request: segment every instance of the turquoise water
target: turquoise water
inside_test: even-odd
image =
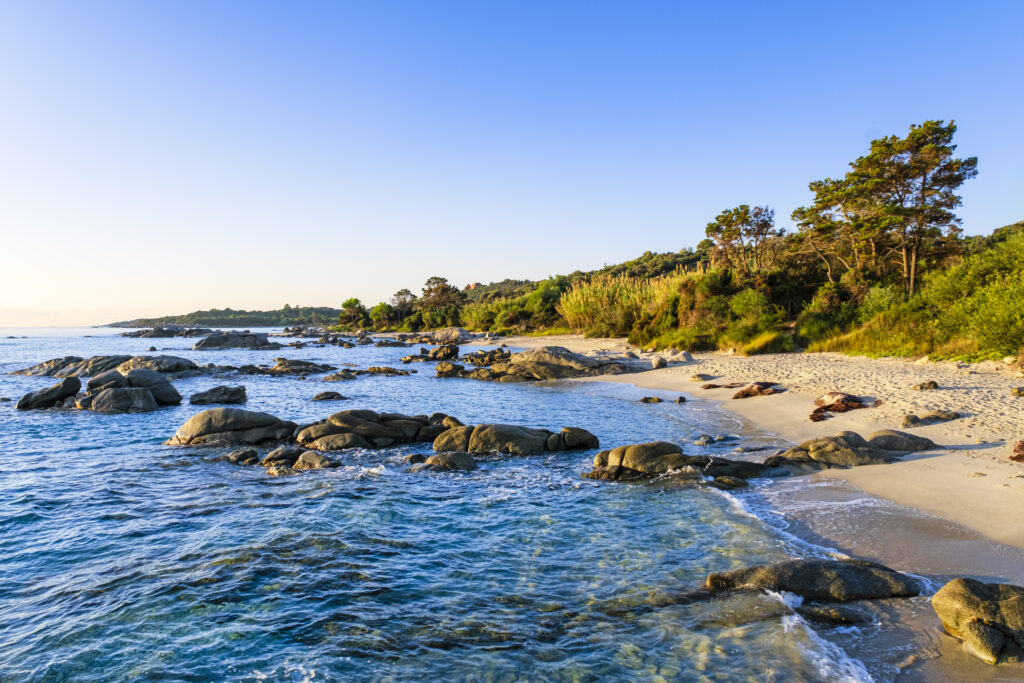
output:
[[[485,461],[470,473],[411,473],[400,460],[423,445],[342,454],[342,468],[277,478],[220,460],[226,449],[182,449],[160,445],[200,406],[184,405],[138,415],[99,415],[88,412],[16,411],[13,403],[0,403],[0,680],[104,681],[153,680],[644,680],[867,680],[868,670],[767,595],[686,604],[678,598],[701,583],[707,573],[817,552],[763,523],[736,497],[713,490],[604,483],[585,479],[594,451]],[[355,407],[411,413],[447,412],[467,422],[500,421],[555,429],[568,425],[590,429],[606,447],[661,438],[688,444],[700,433],[727,433],[738,427],[728,416],[700,403],[646,405],[635,402],[642,392],[626,385],[586,384],[548,387],[433,378],[433,364],[414,364],[411,377],[366,377],[339,383],[255,376],[201,377],[174,382],[183,396],[224,383],[248,386],[248,408],[303,422]],[[9,371],[62,355],[144,354],[151,344],[168,353],[219,364],[270,363],[274,357],[302,358],[334,364],[395,365],[408,350],[376,347],[191,352],[188,339],[125,339],[108,329],[0,330],[0,335],[31,335],[26,339],[0,339],[0,396],[14,397],[53,383],[51,378],[9,376]],[[310,402],[312,394],[335,389],[352,399],[343,403]]]

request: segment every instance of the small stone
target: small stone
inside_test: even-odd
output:
[[[663,368],[667,366],[667,362],[665,358],[659,355],[656,355],[651,360],[651,365],[652,369],[659,369]]]
[[[918,391],[925,391],[936,390],[940,387],[937,382],[933,380],[929,380],[915,386],[911,387],[911,388]]]
[[[640,398],[640,402],[645,403],[649,403],[653,404],[662,402],[662,399],[660,397],[648,396],[641,399]]]
[[[1011,395],[1015,397],[1020,397],[1024,396],[1024,387],[1015,387],[1011,389]]]
[[[678,396],[675,400],[674,402],[678,404],[685,403],[687,399],[683,396]]]

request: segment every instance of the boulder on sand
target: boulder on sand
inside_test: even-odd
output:
[[[169,445],[215,445],[252,444],[268,441],[289,439],[297,426],[294,422],[286,421],[266,413],[230,408],[212,408],[199,413],[188,420],[179,428],[174,436],[165,443]]]
[[[247,396],[246,387],[241,385],[237,386],[228,386],[220,385],[212,388],[206,391],[193,394],[190,398],[190,403],[198,405],[213,404],[241,404],[247,402]]]
[[[806,599],[829,602],[843,602],[854,600],[917,596],[920,592],[919,582],[911,577],[876,563],[856,560],[797,559],[766,565],[708,574],[705,584],[706,589],[717,592],[747,588],[790,592]]]
[[[17,410],[29,410],[50,408],[77,394],[81,387],[81,381],[76,377],[68,377],[52,386],[24,395],[15,406]]]
[[[785,467],[798,471],[813,471],[838,467],[846,468],[856,466],[890,462],[899,457],[899,453],[871,444],[858,434],[848,431],[842,431],[831,437],[821,437],[809,440],[776,456],[772,456],[765,460],[765,465],[769,467]]]
[[[936,444],[928,438],[893,430],[881,430],[870,435],[867,440],[871,446],[885,450],[904,453],[928,450],[936,448]]]
[[[1007,584],[985,583],[969,578],[956,578],[944,585],[932,598],[932,605],[944,628],[949,634],[963,641],[969,652],[990,664],[1024,661],[1024,587]]]

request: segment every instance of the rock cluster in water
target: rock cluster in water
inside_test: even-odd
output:
[[[224,331],[216,332],[194,344],[192,350],[204,350],[234,348],[238,348],[262,350],[273,350],[280,349],[282,345],[276,342],[271,342],[266,333],[254,333],[247,331]]]
[[[68,375],[60,382],[50,387],[27,394],[18,402],[17,408],[23,410],[54,408],[89,410],[101,413],[145,412],[155,410],[162,405],[175,405],[181,402],[181,396],[169,381],[170,372],[162,372],[150,368],[163,367],[173,369],[182,368],[181,364],[170,361],[173,357],[136,357],[120,362],[115,369],[107,369],[92,376],[87,383],[85,393],[79,393],[83,385],[76,374]],[[47,373],[54,374],[67,372],[76,373],[110,365],[110,363],[82,366],[83,361],[72,361],[63,365],[57,364],[47,367]],[[41,368],[35,365],[31,370]]]
[[[514,382],[561,379],[633,372],[639,369],[617,361],[595,358],[572,352],[560,346],[542,346],[505,357],[501,354],[501,358],[490,365],[468,370],[465,366],[445,361],[438,364],[436,370],[438,377],[464,377],[472,379]]]
[[[187,338],[203,336],[212,334],[215,330],[204,328],[190,328],[179,326],[169,325],[121,333],[121,337],[138,338],[162,338],[183,337]]]
[[[75,356],[68,356],[49,360],[30,367],[10,373],[14,375],[68,377],[91,377],[115,369],[123,374],[135,369],[146,369],[162,373],[173,379],[198,375],[203,371],[191,360],[175,356],[162,355],[152,356],[111,355],[109,356],[96,356],[85,359]]]

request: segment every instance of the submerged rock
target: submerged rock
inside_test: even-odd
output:
[[[856,560],[838,560],[798,559],[767,565],[709,574],[704,585],[707,589],[715,592],[753,587],[765,590],[790,592],[809,600],[843,602],[854,600],[918,596],[921,589],[917,580],[876,563]]]
[[[203,392],[199,392],[190,396],[190,403],[195,405],[218,404],[241,404],[247,402],[247,392],[245,386],[228,386],[220,385]]]
[[[269,441],[289,439],[297,426],[294,422],[286,421],[266,413],[230,408],[212,408],[199,413],[186,421],[165,444],[172,445],[254,444]]]
[[[426,458],[424,462],[416,467],[416,471],[420,471],[425,469],[442,470],[452,470],[471,471],[477,469],[477,465],[475,459],[469,453],[457,452],[446,452],[442,453],[437,453]]]
[[[21,398],[16,405],[17,410],[30,410],[50,408],[70,397],[75,396],[81,388],[81,381],[76,377],[67,377],[60,382],[47,388],[28,393]]]
[[[321,469],[338,467],[339,463],[330,459],[315,451],[304,451],[298,458],[293,465],[293,469],[298,470]]]
[[[311,400],[318,401],[348,400],[347,398],[341,394],[335,391],[325,391],[315,394]]]
[[[956,578],[944,585],[932,598],[932,605],[947,632],[962,641],[969,652],[990,664],[1024,661],[1024,587],[1007,584],[985,583],[969,578]]]

